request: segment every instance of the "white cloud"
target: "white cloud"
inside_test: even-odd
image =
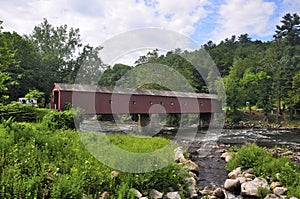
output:
[[[207,0],[191,0],[187,2],[180,0],[175,0],[171,1],[165,0],[121,0],[117,1],[105,0],[92,0],[88,1],[74,0],[29,0],[25,1],[13,0],[8,1],[0,0],[1,6],[0,8],[1,18],[4,22],[3,27],[10,31],[14,30],[20,34],[28,34],[32,33],[34,26],[39,25],[42,21],[46,17],[51,25],[56,26],[66,24],[70,27],[79,28],[84,42],[94,45],[98,45],[107,39],[124,32],[139,28],[158,27],[177,31],[186,35],[192,34],[195,30],[194,25],[208,14],[203,7],[208,3]]]
[[[238,35],[246,33],[250,35],[255,35],[260,37],[269,36],[273,30],[270,26],[271,19],[277,5],[273,2],[265,2],[262,0],[226,0],[224,4],[219,7],[219,16],[218,25],[215,29],[212,34],[212,41],[218,42],[226,38],[229,38],[233,35]]]

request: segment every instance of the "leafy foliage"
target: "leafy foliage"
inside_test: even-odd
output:
[[[0,194],[0,198],[81,198],[85,196],[93,198],[100,197],[100,194],[106,191],[110,194],[110,198],[133,198],[132,188],[138,189],[144,194],[148,193],[149,189],[153,188],[167,193],[169,186],[184,193],[184,187],[179,185],[184,183],[183,179],[188,175],[186,170],[176,164],[172,164],[158,171],[138,174],[114,171],[119,174],[112,176],[113,170],[100,162],[92,156],[82,143],[76,131],[70,130],[51,130],[42,123],[20,123],[12,122],[6,126],[0,125],[0,173],[2,177],[0,179],[0,185],[1,189]],[[111,134],[110,138],[115,144],[127,150],[132,151],[132,148],[126,147],[127,143],[135,142],[133,150],[137,152],[139,147],[143,148],[147,151],[151,151],[169,142],[168,140],[161,138],[149,138],[147,141],[148,146],[144,146],[145,140],[128,136],[121,136],[115,137]]]
[[[81,115],[81,111],[78,109],[69,109],[71,110],[59,111],[51,110],[44,116],[43,121],[44,125],[53,130],[58,129],[66,128],[69,129],[76,129],[81,121],[83,116]]]
[[[267,152],[265,148],[261,148],[254,144],[247,144],[249,145],[244,145],[236,151],[233,155],[233,159],[227,163],[227,170],[233,170],[234,168],[241,167],[244,169],[253,168],[256,175],[261,177],[268,178],[272,180],[279,180],[283,185],[288,188],[288,195],[292,195],[298,197],[300,196],[300,165],[293,163],[289,157],[282,156],[276,159],[271,152]],[[279,179],[277,176],[279,172]],[[261,190],[263,192],[265,191]]]
[[[5,105],[0,106],[0,118],[6,120],[13,117],[14,121],[21,122],[34,122],[41,121],[44,116],[48,111],[48,110],[43,109],[39,109],[32,107],[34,106],[27,105],[23,105],[19,103],[15,102]]]

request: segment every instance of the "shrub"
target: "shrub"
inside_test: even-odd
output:
[[[21,122],[36,122],[37,120],[37,113],[36,108],[33,107],[29,105],[23,105],[19,103],[15,102],[9,104],[8,105],[0,106],[0,117],[1,119],[5,119],[14,118],[14,121]]]
[[[238,167],[242,167],[242,169],[253,168],[260,164],[260,159],[266,155],[267,155],[264,148],[261,148],[254,144],[249,144],[247,145],[243,145],[237,152],[233,154],[233,158],[232,160],[228,162],[227,167],[228,170],[232,170]]]
[[[288,196],[294,196],[300,198],[300,165],[293,163],[289,157],[284,156],[277,158],[273,157],[272,152],[267,152],[265,148],[259,147],[254,144],[248,144],[250,145],[245,145],[238,149],[236,153],[233,154],[233,159],[227,163],[227,169],[232,170],[237,167],[241,166],[242,169],[253,168],[256,176],[267,178],[271,178],[271,180],[279,180],[288,190]],[[260,192],[262,196],[266,194],[263,188]],[[276,178],[277,174],[279,174],[279,179]]]
[[[52,130],[65,128],[72,129],[76,129],[76,127],[82,120],[82,115],[80,110],[78,109],[70,109],[72,110],[58,111],[52,110],[47,113],[44,117],[43,119],[43,123],[50,129]]]

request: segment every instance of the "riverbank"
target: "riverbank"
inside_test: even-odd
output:
[[[300,122],[292,125],[290,125],[287,123],[277,124],[279,123],[270,123],[258,121],[241,121],[237,122],[227,122],[225,123],[223,128],[226,129],[264,129],[283,130],[300,130]]]
[[[190,146],[188,150],[189,158],[193,161],[199,166],[200,170],[199,175],[197,179],[197,184],[199,187],[198,196],[200,198],[206,195],[211,195],[220,194],[221,198],[226,196],[228,198],[241,198],[239,199],[247,198],[240,195],[236,195],[225,189],[225,183],[228,178],[229,171],[227,171],[225,157],[227,156],[223,155],[229,151],[235,151],[237,146],[236,145],[224,144],[215,142],[205,143],[197,141],[194,141]],[[300,146],[285,146],[281,147],[273,148],[269,148],[265,151],[272,153],[274,156],[274,158],[285,156],[289,157],[294,163],[300,165]],[[206,152],[203,156],[203,147],[204,143]],[[175,141],[180,144],[181,141]],[[222,195],[221,192],[223,192],[223,196]],[[243,158],[247,158],[246,156]]]

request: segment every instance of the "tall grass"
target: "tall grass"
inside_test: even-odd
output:
[[[0,198],[81,198],[84,194],[92,198],[95,198],[105,191],[110,192],[110,198],[132,198],[132,188],[136,188],[145,194],[152,188],[165,192],[171,187],[183,194],[184,192],[183,179],[189,174],[176,164],[171,164],[163,168],[153,172],[143,173],[132,173],[120,172],[115,177],[111,174],[114,169],[103,164],[93,157],[83,144],[77,131],[64,128],[60,129],[48,126],[43,123],[37,123],[15,122],[11,121],[0,125]],[[169,144],[169,140],[162,138],[146,138],[127,136],[108,136],[112,143],[125,150],[140,153],[144,153],[157,150]]]

